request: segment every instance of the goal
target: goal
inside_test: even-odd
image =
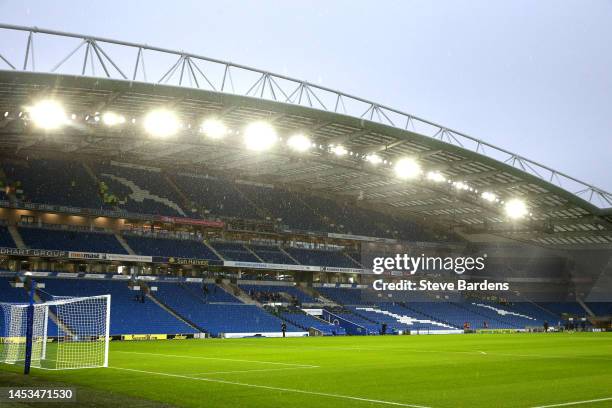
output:
[[[87,297],[62,297],[47,302],[33,304],[32,341],[30,363],[31,367],[54,370],[103,367],[108,367],[108,357],[110,318],[110,295]],[[0,362],[11,364],[23,364],[26,360],[29,304],[0,303]]]

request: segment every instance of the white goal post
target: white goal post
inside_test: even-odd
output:
[[[32,344],[31,349],[31,367],[55,370],[102,367],[108,367],[110,323],[110,295],[86,297],[67,297],[46,302],[33,304]],[[28,304],[0,303],[0,362],[10,364],[24,364],[26,360],[26,350],[28,327]]]

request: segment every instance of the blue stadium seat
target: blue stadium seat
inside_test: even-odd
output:
[[[175,216],[183,217],[190,216],[198,216],[185,211],[176,200],[177,196],[174,189],[165,178],[161,172],[157,171],[114,165],[98,164],[96,168],[99,179],[107,184],[110,193],[116,196],[120,202],[119,207],[129,212],[145,214]]]
[[[30,202],[63,206],[98,209],[106,207],[100,197],[95,180],[90,176],[80,162],[64,160],[33,159],[28,161],[11,161],[3,162],[2,167],[11,185],[20,184],[23,191],[22,199]]]
[[[294,286],[283,285],[283,286],[276,285],[254,284],[246,284],[238,282],[240,288],[254,297],[258,293],[278,294],[280,298],[284,294],[288,295],[289,299],[285,299],[284,301],[288,301],[292,298],[296,298],[301,303],[318,303],[316,299],[300,290],[300,289]]]
[[[255,207],[241,194],[236,189],[233,181],[221,178],[203,177],[195,177],[181,174],[172,176],[174,182],[196,207],[201,208],[205,213],[209,213],[213,215],[247,219],[262,219]]]
[[[266,263],[272,263],[290,265],[297,263],[286,254],[277,246],[259,245],[254,245],[252,244],[247,246],[260,258]]]
[[[340,251],[307,249],[303,248],[287,248],[286,251],[301,264],[305,265],[338,267],[349,268],[361,268],[361,265],[356,263]]]
[[[280,313],[281,317],[292,324],[301,328],[306,331],[310,330],[312,328],[318,330],[325,336],[336,335],[345,335],[346,331],[343,327],[329,323],[325,321],[316,318],[296,309],[295,311],[284,311]]]
[[[0,247],[16,248],[16,245],[7,227],[3,226],[0,226]]]
[[[45,287],[44,292],[48,301],[51,297],[48,295],[59,296],[90,296],[111,294],[111,335],[132,334],[183,334],[196,333],[197,331],[176,318],[151,300],[146,297],[144,304],[134,298],[138,292],[130,290],[126,282],[107,280],[68,279],[44,279]]]
[[[136,235],[126,234],[124,237],[129,246],[139,255],[154,256],[167,256],[191,258],[204,259],[216,261],[220,259],[203,243],[199,241],[183,239],[146,237]]]
[[[239,303],[206,303],[199,301],[181,285],[175,283],[159,282],[155,296],[180,315],[207,331],[213,336],[219,336],[224,333],[251,333],[280,332],[282,320],[270,314],[256,306]],[[291,324],[287,324],[287,331],[295,332],[303,330]]]
[[[231,261],[254,262],[262,262],[243,245],[239,243],[219,242],[212,242],[211,244],[221,255],[225,260]]]
[[[18,230],[24,242],[29,248],[34,249],[62,250],[69,251],[95,252],[100,253],[127,254],[126,250],[124,249],[113,234],[94,232],[89,232],[69,230],[49,229],[45,229],[29,227],[20,227]]]

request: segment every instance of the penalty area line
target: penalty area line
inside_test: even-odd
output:
[[[288,366],[302,368],[318,368],[321,366],[314,365],[291,363],[275,362],[255,360],[236,359],[224,358],[212,357],[194,356],[180,355],[157,353],[140,352],[120,351],[114,351],[113,353],[135,354],[140,355],[147,355],[174,358],[198,359],[207,360],[215,360],[222,361],[239,362],[254,363],[276,365]]]
[[[561,403],[547,405],[543,405],[531,407],[532,408],[546,408],[561,407],[578,405],[595,403],[600,402],[608,401],[612,401],[612,397],[605,397],[607,398],[602,398],[589,400],[577,401]]]
[[[195,377],[184,375],[149,371],[118,367],[108,367],[112,369],[134,372],[145,374],[162,376],[199,381],[246,387],[293,393],[312,395],[339,399],[343,399],[364,402],[384,405],[388,405],[415,408],[431,408],[426,406],[389,401],[365,398],[336,394],[287,388],[270,386],[244,383],[224,380],[199,377]]]

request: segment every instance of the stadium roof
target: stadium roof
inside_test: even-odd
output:
[[[363,206],[374,206],[446,228],[451,227],[468,237],[502,236],[549,246],[576,247],[612,247],[612,194],[514,153],[461,133],[382,105],[306,82],[240,65],[186,53],[113,40],[33,28],[0,25],[0,43],[11,47],[0,47],[0,149],[6,153],[42,151],[119,160],[130,160],[151,165],[228,171],[246,178],[274,184],[282,183],[320,193],[357,199]],[[199,130],[202,119],[213,116],[220,119],[231,129],[240,132],[248,124],[259,120],[271,123],[283,139],[299,131],[307,135],[315,145],[308,153],[296,153],[280,145],[266,153],[249,151],[237,142],[240,135],[236,133],[221,141],[204,138]],[[62,102],[67,113],[75,115],[71,125],[58,132],[43,132],[29,125],[24,108],[48,96]],[[145,114],[156,107],[175,111],[184,127],[176,137],[161,140],[152,138],[143,131],[141,123]],[[403,180],[394,175],[393,168],[402,158],[410,158],[421,164],[423,175],[413,180]],[[519,222],[510,222],[503,211],[504,202],[517,198],[526,202],[531,215]],[[111,110],[128,118],[124,125],[110,128],[99,122],[99,113]],[[44,68],[33,51],[42,49],[53,62]],[[375,166],[366,159],[375,153],[383,162]],[[340,144],[348,153],[339,156],[333,152]],[[482,199],[483,192],[491,194],[492,200]]]

